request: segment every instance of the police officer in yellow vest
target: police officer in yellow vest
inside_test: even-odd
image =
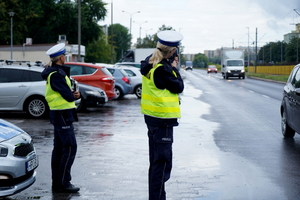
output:
[[[149,188],[149,200],[166,200],[165,183],[170,177],[172,165],[172,154],[173,132],[173,127],[178,125],[177,118],[180,118],[180,109],[179,94],[184,90],[184,83],[177,68],[178,60],[176,60],[172,63],[169,62],[169,58],[175,53],[179,44],[183,37],[180,33],[170,30],[162,31],[157,34],[158,38],[157,47],[153,54],[148,57],[143,61],[141,61],[142,86],[141,111],[144,115],[144,119],[148,129],[149,149],[149,157],[150,165],[148,174]]]
[[[51,61],[42,73],[42,77],[46,80],[46,86],[45,97],[50,109],[50,121],[54,126],[54,144],[51,161],[52,179],[52,190],[55,192],[59,192],[74,193],[78,192],[80,188],[71,184],[71,168],[73,164],[77,150],[77,145],[74,131],[73,122],[78,121],[77,116],[75,103],[74,101],[80,97],[79,91],[72,91],[70,76],[70,67],[64,66],[66,49],[64,43],[61,43],[54,46],[45,53],[50,56]]]

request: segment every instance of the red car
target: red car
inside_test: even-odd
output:
[[[111,100],[116,97],[115,90],[114,91],[115,85],[115,80],[111,73],[108,71],[106,67],[87,63],[77,62],[66,62],[65,65],[70,67],[70,74],[72,78],[73,78],[80,83],[82,83],[96,87],[100,88],[100,89],[104,90],[108,98],[108,100]]]
[[[212,72],[217,73],[218,71],[217,67],[214,65],[209,65],[207,69],[207,73],[211,73]]]

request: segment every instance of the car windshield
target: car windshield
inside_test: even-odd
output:
[[[209,68],[216,68],[216,66],[209,66]]]
[[[227,62],[227,66],[243,66],[243,64],[242,60],[228,60]]]

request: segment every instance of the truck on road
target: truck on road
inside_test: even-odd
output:
[[[242,50],[230,49],[226,49],[221,51],[221,72],[224,79],[228,79],[230,77],[238,77],[239,79],[242,78],[244,79],[245,78],[244,59],[244,51]]]
[[[185,70],[193,70],[193,65],[192,61],[186,61]]]
[[[136,49],[131,49],[126,51],[123,56],[121,60],[117,63],[115,64],[120,65],[131,65],[139,68],[140,66],[140,62],[150,55],[154,52],[155,48],[138,48]]]

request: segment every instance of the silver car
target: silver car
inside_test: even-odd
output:
[[[0,111],[25,111],[31,116],[35,118],[46,116],[49,109],[44,97],[45,89],[46,82],[42,79],[41,74],[44,68],[34,66],[30,67],[23,65],[9,65],[5,66],[0,66]]]
[[[4,65],[0,67],[0,111],[25,111],[30,116],[34,118],[39,118],[48,116],[49,108],[47,103],[45,99],[45,91],[46,83],[41,76],[41,72],[45,69],[42,67],[32,66],[30,67],[26,65]],[[81,100],[80,99],[74,102],[78,106]],[[74,79],[71,83],[77,83]]]
[[[35,169],[37,168],[39,163],[36,151],[33,145],[32,138],[24,131],[18,127],[4,120],[0,119],[0,197],[12,195],[22,191],[30,186],[35,182],[36,178],[36,173]]]

